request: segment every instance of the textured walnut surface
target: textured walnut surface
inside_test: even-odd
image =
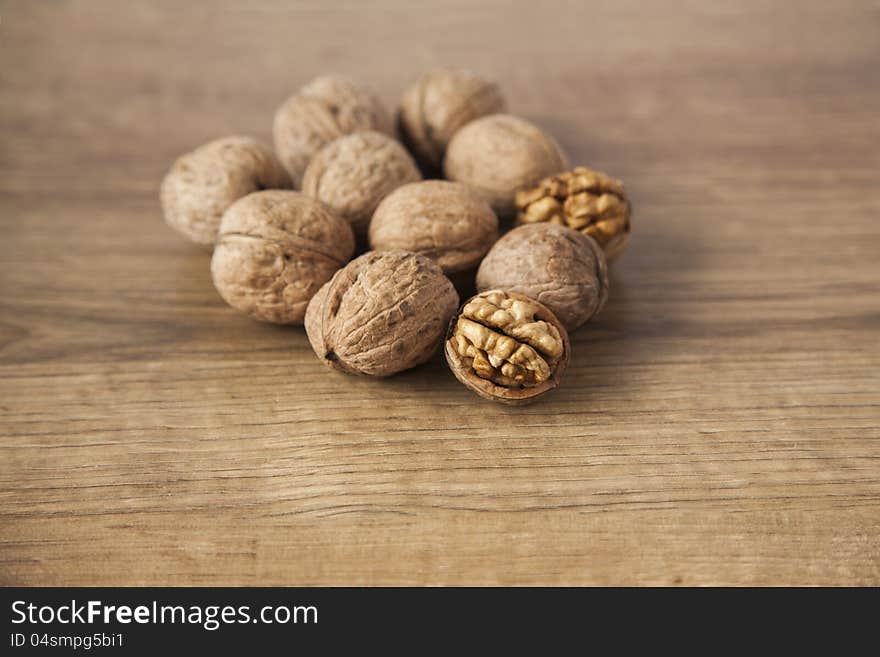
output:
[[[498,290],[492,290],[478,294],[466,302],[450,325],[445,348],[447,360],[456,377],[467,386],[485,398],[506,403],[524,403],[556,387],[569,359],[570,348],[567,333],[552,312],[539,302],[519,294]]]
[[[477,290],[502,289],[524,295],[541,302],[551,310],[569,331],[576,329],[596,314],[607,300],[609,285],[606,259],[599,245],[590,237],[564,226],[542,223],[526,225],[515,228],[498,240],[480,264],[476,279]]]
[[[238,201],[224,214],[211,264],[214,285],[226,302],[257,320],[279,323],[302,323],[309,300],[326,281],[352,257],[354,250],[354,237],[349,224],[328,211],[322,204],[303,194],[291,191],[264,191],[251,194]]]
[[[505,217],[514,215],[516,192],[534,185],[546,176],[568,169],[568,159],[556,141],[532,123],[518,117],[504,114],[495,114],[474,120],[456,132],[449,144],[444,161],[445,178],[470,185],[487,200],[499,216]]]
[[[370,90],[347,78],[336,75],[325,75],[314,79],[297,93],[286,100],[275,114],[273,128],[275,147],[281,161],[288,171],[296,187],[300,187],[305,170],[310,160],[323,146],[344,135],[363,130],[375,130],[389,134],[393,133],[393,125],[389,114],[381,102]]]
[[[325,105],[341,127],[348,130],[352,130],[366,122],[375,123],[376,129],[389,134],[393,132],[393,124],[390,114],[376,94],[368,88],[344,76],[332,74],[315,77],[299,91],[301,95],[319,100]]]
[[[482,198],[465,185],[448,181],[430,180],[406,185],[399,188],[382,201],[373,216],[369,232],[370,247],[377,250],[403,249],[424,255],[436,261],[447,274],[474,268],[498,237],[498,220],[491,208]]]
[[[401,185],[421,180],[421,174],[412,158],[399,142],[384,134],[373,131],[364,131],[341,137],[328,144],[315,155],[307,167],[303,180],[303,191],[323,202],[336,214],[350,222],[358,235],[365,235],[372,215],[380,201]]]
[[[355,259],[335,275],[314,297],[308,307],[305,324],[309,340],[315,352],[328,366],[345,372],[378,376],[389,376],[425,362],[432,356],[442,341],[447,325],[459,302],[457,293],[438,265],[428,258],[403,251],[369,252]]]
[[[398,124],[404,140],[423,165],[431,169],[439,169],[447,146],[454,133],[467,123],[480,117],[501,112],[505,109],[505,102],[497,85],[470,71],[446,70],[437,70],[426,73],[404,92],[398,114]]]
[[[292,185],[289,176],[268,146],[252,138],[233,136],[212,141],[177,159],[161,183],[160,197],[166,223],[195,243],[207,246],[214,245],[222,215],[232,203],[253,191],[276,188],[288,188]]]
[[[583,167],[576,167],[571,171],[547,177],[532,188],[516,193],[517,223],[522,224],[544,222],[550,222],[568,226],[594,238],[601,246],[609,259],[620,253],[625,247],[629,239],[631,228],[631,206],[621,182],[603,173]]]

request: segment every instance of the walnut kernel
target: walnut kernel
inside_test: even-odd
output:
[[[258,320],[267,322],[301,324],[309,301],[314,294],[341,267],[350,259],[354,251],[354,236],[348,223],[332,214],[319,202],[298,192],[273,190],[253,193],[236,202],[224,214],[211,264],[212,279],[217,290],[228,304]]]
[[[489,400],[512,404],[527,403],[557,386],[570,358],[570,347],[567,332],[550,310],[541,303],[519,294],[498,290],[492,290],[481,293],[467,301],[450,323],[445,348],[446,359],[457,379],[479,395]]]
[[[442,341],[447,325],[459,302],[457,293],[438,265],[428,258],[404,251],[377,252],[371,251],[353,260],[320,289],[309,304],[305,320],[306,333],[316,354],[328,366],[343,372],[383,377],[392,375],[426,362],[436,351]]]
[[[546,176],[568,169],[568,159],[556,141],[532,123],[514,116],[503,114],[494,114],[474,120],[456,132],[449,144],[444,161],[445,178],[470,185],[487,200],[500,217],[512,216],[515,212],[515,196],[517,191],[530,187]]]
[[[269,147],[253,138],[234,136],[211,141],[177,159],[161,183],[160,196],[165,220],[170,226],[193,242],[205,246],[213,246],[223,213],[237,200],[256,190],[291,187],[290,178]]]
[[[517,192],[516,197],[519,224],[550,222],[568,226],[594,238],[604,250],[608,259],[612,259],[623,250],[629,241],[631,229],[631,205],[621,182],[603,173],[579,166],[570,171],[545,178],[532,188]]]
[[[576,329],[596,314],[607,300],[609,284],[606,259],[599,245],[590,237],[566,227],[555,224],[542,223],[525,225],[515,228],[498,240],[480,264],[476,279],[477,290],[502,289],[532,298],[546,305],[570,332]]]
[[[436,70],[427,73],[418,79],[404,94],[398,114],[398,124],[405,143],[427,169],[439,169],[448,144],[454,133],[468,122],[483,116],[504,111],[505,102],[497,85],[469,71],[445,70]]]
[[[402,185],[421,180],[421,174],[412,158],[398,142],[384,134],[373,131],[364,131],[341,137],[328,144],[315,155],[307,167],[303,179],[303,191],[323,202],[335,213],[349,222],[358,235],[365,235],[374,211],[384,197]]]

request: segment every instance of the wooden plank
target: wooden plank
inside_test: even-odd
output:
[[[75,2],[11,4],[0,9],[0,282],[0,585],[251,584],[880,584],[880,191],[880,88],[877,84],[880,16],[871,2],[803,3],[795,14],[783,3],[606,3],[590,6],[444,2],[430,8],[403,2],[348,4],[266,2],[239,6]],[[573,362],[563,387],[538,405],[513,409],[482,402],[457,383],[441,360],[383,382],[329,373],[313,356],[302,329],[256,325],[225,306],[211,287],[207,253],[184,243],[161,222],[157,184],[174,156],[212,137],[239,132],[269,139],[272,113],[281,100],[315,74],[335,69],[374,85],[389,103],[423,70],[439,63],[475,68],[500,80],[513,110],[545,125],[579,161],[624,178],[637,211],[632,247],[613,265],[611,299],[599,318],[573,335]]]

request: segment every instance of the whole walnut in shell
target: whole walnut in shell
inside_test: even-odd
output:
[[[200,245],[213,247],[223,212],[237,200],[256,190],[291,187],[291,181],[287,173],[268,146],[252,138],[233,136],[212,141],[177,159],[161,183],[160,198],[166,222],[183,236]]]
[[[376,376],[389,376],[426,362],[435,352],[442,341],[447,325],[459,302],[457,293],[438,265],[428,258],[403,251],[369,252],[352,261],[321,288],[309,304],[305,320],[305,325],[309,340],[316,354],[326,365],[343,372]]]
[[[510,404],[525,404],[557,387],[570,359],[570,344],[566,330],[550,310],[537,301],[516,293],[498,290],[492,290],[478,294],[467,301],[449,324],[445,348],[446,360],[457,379],[479,395],[489,400]]]
[[[315,153],[328,143],[344,135],[363,130],[375,130],[389,134],[393,134],[393,125],[389,114],[381,102],[371,91],[347,78],[336,75],[326,75],[316,78],[284,102],[275,114],[273,128],[275,147],[279,157],[292,178],[295,188],[300,186],[305,169]]]
[[[352,256],[355,248],[353,233],[348,223],[332,214],[319,202],[299,192],[274,190],[253,193],[236,202],[224,214],[211,264],[214,286],[228,304],[260,321],[289,324],[302,324],[309,300]]]
[[[603,173],[583,167],[576,167],[571,171],[545,178],[532,188],[516,192],[516,203],[518,211],[517,223],[522,224],[549,222],[568,226],[594,238],[604,250],[609,260],[622,252],[629,240],[631,229],[631,205],[621,182]]]
[[[513,216],[515,210],[515,195],[519,190],[531,187],[543,178],[569,168],[568,159],[556,141],[533,124],[521,118],[504,114],[494,114],[472,121],[456,132],[449,144],[444,161],[445,178],[467,184],[484,197],[501,217]]]
[[[370,247],[378,251],[401,249],[421,254],[435,260],[447,274],[474,269],[498,237],[498,220],[490,206],[467,186],[449,181],[431,180],[401,186],[382,201],[373,216],[369,231]]]
[[[412,158],[398,142],[384,134],[373,131],[364,131],[341,137],[328,144],[315,155],[307,167],[303,180],[303,192],[312,196],[326,204],[334,213],[348,221],[358,235],[365,235],[372,215],[380,201],[395,189],[407,183],[421,180],[421,174]]]
[[[521,294],[536,300],[548,307],[570,332],[576,329],[596,314],[607,300],[609,285],[606,259],[599,245],[590,237],[566,227],[555,224],[540,223],[521,226],[510,231],[495,244],[483,260],[477,273],[477,290],[501,289]]]
[[[454,133],[468,122],[486,115],[502,112],[505,107],[505,102],[497,85],[469,71],[447,70],[435,70],[425,74],[409,87],[403,96],[398,114],[398,126],[405,142],[424,166],[429,169],[439,169],[447,146]]]

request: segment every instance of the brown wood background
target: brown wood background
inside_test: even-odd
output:
[[[111,2],[3,2],[0,6],[0,277],[0,584],[286,584],[880,584],[880,6],[875,2],[768,2],[438,3],[121,3]],[[179,239],[162,222],[157,197],[158,181],[175,156],[211,138],[239,132],[269,139],[272,113],[286,96],[317,73],[338,70],[373,85],[391,105],[419,72],[440,64],[473,68],[501,81],[513,110],[544,125],[580,161],[625,179],[637,212],[631,249],[614,264],[610,301],[598,320],[573,335],[574,360],[563,388],[544,402],[522,409],[499,408],[473,396],[438,362],[384,382],[333,375],[313,357],[302,329],[256,325],[225,306],[211,286],[207,255]]]

